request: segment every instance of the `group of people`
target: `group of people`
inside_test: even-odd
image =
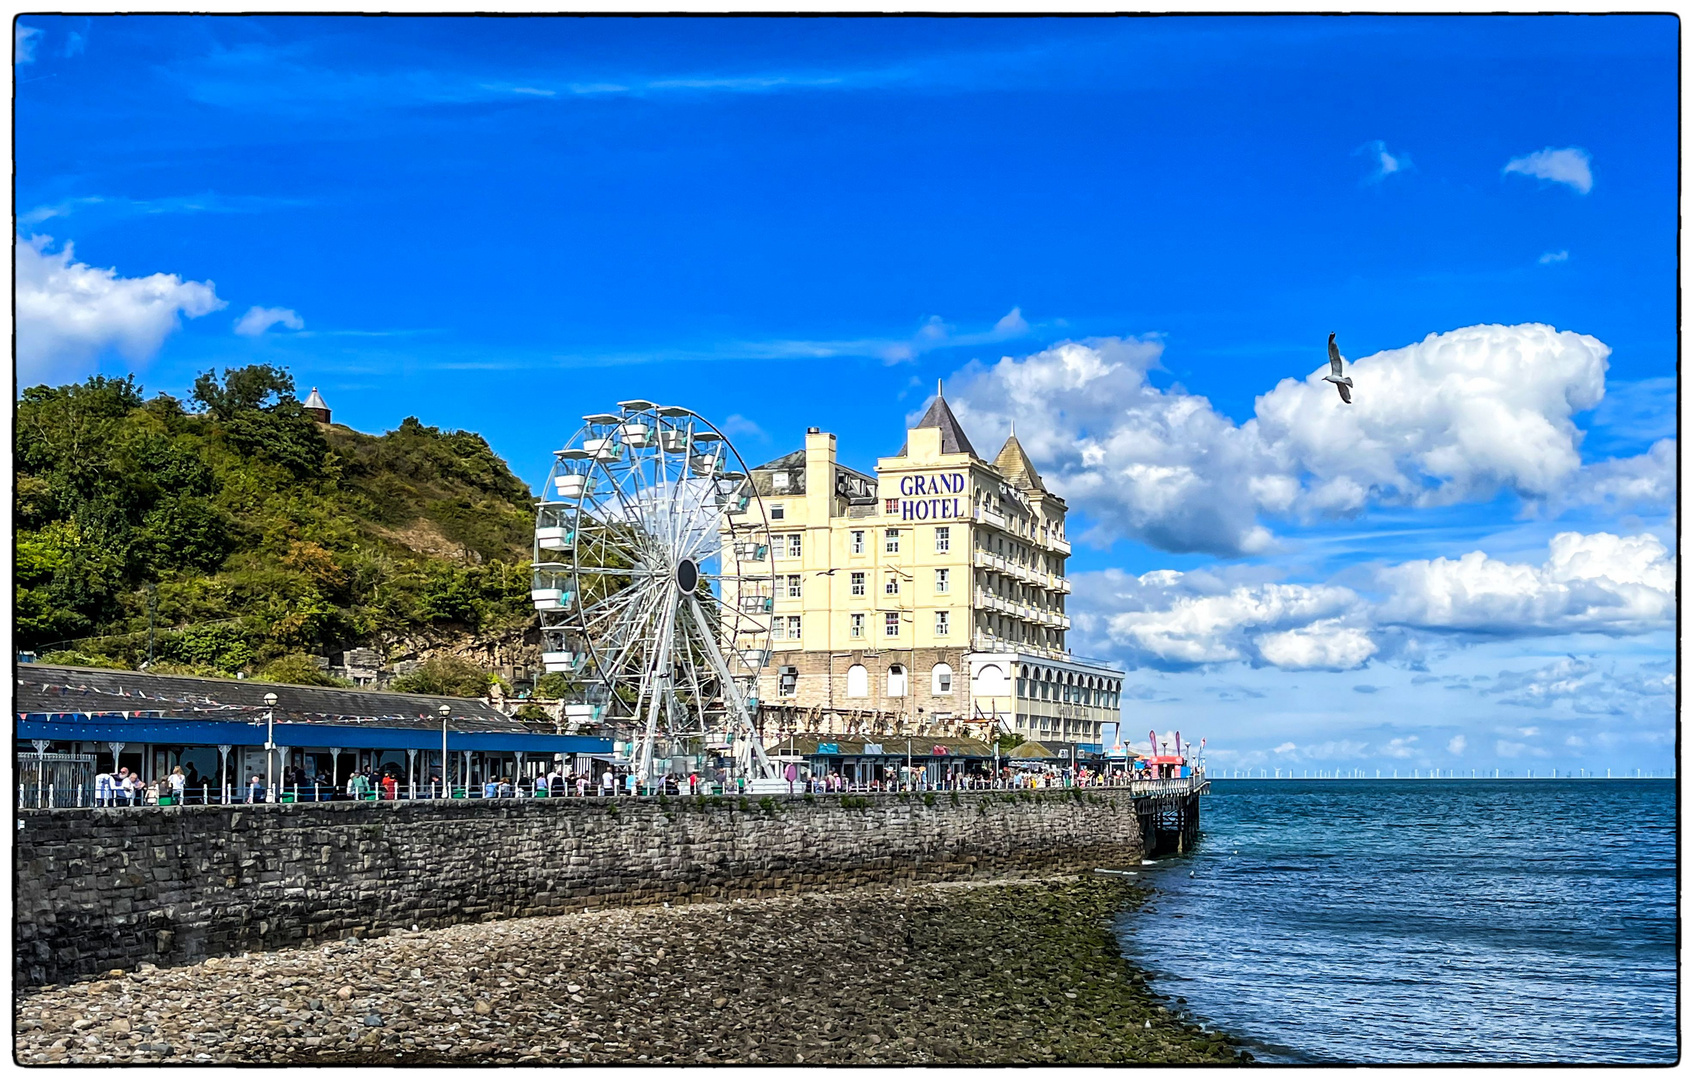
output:
[[[125,765],[115,770],[97,773],[94,778],[95,805],[103,807],[154,804],[168,798],[180,803],[187,793],[202,793],[198,776],[185,771],[182,766],[175,767],[171,773],[150,783],[143,780],[139,773],[133,772]]]

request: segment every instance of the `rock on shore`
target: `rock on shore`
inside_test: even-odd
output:
[[[1117,952],[1109,926],[1117,913],[1144,900],[1144,890],[1118,879],[1069,878],[956,886],[883,886],[832,893],[659,908],[624,909],[488,923],[209,961],[183,968],[114,971],[105,978],[26,992],[18,997],[16,1059],[21,1063],[757,1063],[858,1064],[1099,1062],[1218,1063],[1242,1060],[1234,1040],[1180,1017]]]

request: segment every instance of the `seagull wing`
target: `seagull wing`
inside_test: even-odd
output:
[[[1337,388],[1344,403],[1351,404],[1352,400],[1349,388],[1343,383],[1336,383]]]
[[[1333,376],[1340,377],[1343,373],[1342,366],[1343,362],[1342,357],[1335,342],[1335,333],[1330,333],[1328,342],[1329,359]]]

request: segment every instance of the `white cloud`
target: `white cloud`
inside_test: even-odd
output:
[[[1677,489],[1677,439],[1663,438],[1654,443],[1646,453],[1633,457],[1606,460],[1585,466],[1570,485],[1541,502],[1553,513],[1569,505],[1594,504],[1616,513],[1635,506],[1667,506],[1674,502]]]
[[[1587,194],[1592,189],[1591,158],[1587,151],[1574,147],[1557,149],[1547,148],[1511,160],[1504,168],[1504,173],[1518,173],[1553,182],[1565,184],[1582,194]]]
[[[1545,710],[1562,705],[1577,715],[1662,720],[1673,715],[1677,678],[1668,661],[1643,665],[1634,671],[1618,673],[1577,657],[1567,656],[1539,668],[1526,671],[1502,671],[1492,687],[1483,693],[1498,696],[1500,704]],[[1538,725],[1515,729],[1519,737],[1530,738],[1541,734]],[[1609,734],[1600,732],[1595,741],[1605,742]]]
[[[43,33],[40,29],[26,26],[16,22],[14,36],[14,64],[19,65],[31,63],[35,60],[35,49],[39,43],[38,39]]]
[[[1650,534],[1622,537],[1611,534],[1563,532],[1551,539],[1548,560],[1539,566],[1501,562],[1477,550],[1457,559],[1415,560],[1379,571],[1378,578],[1391,592],[1375,614],[1380,621],[1420,628],[1506,635],[1582,632],[1634,634],[1674,625],[1676,561],[1660,540]]]
[[[1371,162],[1372,170],[1365,178],[1365,183],[1378,183],[1388,176],[1412,168],[1410,156],[1403,152],[1396,154],[1389,152],[1384,141],[1374,140],[1365,144],[1354,151],[1354,156],[1363,155]]]
[[[1291,742],[1285,742],[1274,748],[1273,752],[1278,754],[1294,752],[1297,748],[1295,744]]]
[[[720,429],[729,436],[751,438],[759,440],[768,440],[768,435],[757,423],[739,414],[732,414],[726,417]]]
[[[1676,559],[1657,536],[1564,532],[1549,541],[1547,558],[1539,565],[1505,562],[1478,551],[1453,559],[1414,560],[1349,577],[1367,595],[1342,585],[1241,582],[1215,572],[1158,570],[1135,576],[1116,569],[1076,574],[1072,609],[1079,648],[1113,656],[1130,667],[1181,670],[1236,662],[1292,670],[1354,671],[1375,659],[1417,656],[1417,635],[1511,638],[1548,634],[1589,633],[1628,637],[1674,627]]]
[[[995,325],[994,329],[995,333],[1010,336],[1014,336],[1028,331],[1029,325],[1021,314],[1020,307],[1014,307],[1011,311],[1001,318]]]
[[[1364,629],[1344,624],[1341,619],[1317,620],[1306,626],[1286,631],[1264,635],[1258,639],[1259,650],[1265,661],[1283,669],[1347,670],[1362,666],[1379,648]]]
[[[1565,262],[1569,260],[1569,253],[1566,249],[1555,252],[1545,252],[1539,257],[1538,262],[1542,265]]]
[[[235,322],[234,332],[240,335],[256,337],[262,335],[273,326],[280,325],[291,330],[302,330],[305,324],[302,319],[291,309],[253,306]]]
[[[1536,501],[1570,490],[1582,470],[1575,414],[1599,404],[1610,348],[1592,337],[1537,324],[1467,327],[1354,361],[1355,404],[1345,407],[1321,377],[1329,372],[1326,361],[1303,379],[1285,379],[1255,402],[1255,416],[1238,426],[1199,395],[1151,386],[1146,373],[1158,365],[1164,345],[1154,337],[1065,342],[1021,359],[1006,357],[991,366],[973,363],[954,377],[953,405],[973,437],[990,447],[1015,425],[1022,443],[1054,487],[1096,523],[1091,539],[1134,538],[1165,550],[1236,555],[1264,552],[1275,542],[1259,515],[1307,518],[1356,514],[1372,504],[1428,506],[1492,499],[1502,488]]]
[[[1133,665],[1177,669],[1237,661],[1294,669],[1350,669],[1364,663],[1378,648],[1352,620],[1362,603],[1352,590],[1330,586],[1263,584],[1229,586],[1210,575],[1157,571],[1136,577],[1114,569],[1087,575],[1076,595],[1088,595],[1086,620],[1093,635],[1104,637],[1112,650]]]
[[[1455,736],[1448,742],[1447,747],[1448,752],[1455,756],[1462,755],[1467,746],[1467,741],[1466,737],[1460,734]]]
[[[101,269],[75,261],[70,243],[57,253],[48,252],[51,237],[39,236],[16,242],[17,273],[15,299],[18,367],[20,380],[66,376],[68,368],[83,367],[107,349],[114,349],[132,363],[143,363],[158,351],[166,337],[180,326],[180,317],[196,318],[227,306],[215,294],[214,282],[186,281],[174,274],[157,273],[141,278],[119,277],[115,269]]]
[[[1502,739],[1496,741],[1495,752],[1498,757],[1505,758],[1514,758],[1521,755],[1528,748],[1525,744],[1507,741]]]
[[[1390,740],[1380,748],[1380,753],[1386,756],[1401,759],[1409,758],[1415,753],[1415,749],[1411,744],[1418,742],[1418,736],[1397,737]]]

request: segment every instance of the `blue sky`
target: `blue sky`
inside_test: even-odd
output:
[[[1012,421],[1075,514],[1076,647],[1130,666],[1129,726],[1208,735],[1218,765],[1274,769],[1668,767],[1673,750],[1673,613],[1660,587],[1674,564],[1677,23],[1669,17],[786,20],[20,18],[15,27],[20,379],[26,383],[135,369],[147,387],[181,393],[205,367],[274,361],[323,391],[343,423],[378,432],[406,417],[479,431],[533,484],[581,414],[630,395],[676,399],[729,424],[748,458],[793,449],[807,424],[837,432],[847,462],[870,468],[944,376],[980,449],[994,447]],[[1358,366],[1354,413],[1310,383],[1331,330]]]

